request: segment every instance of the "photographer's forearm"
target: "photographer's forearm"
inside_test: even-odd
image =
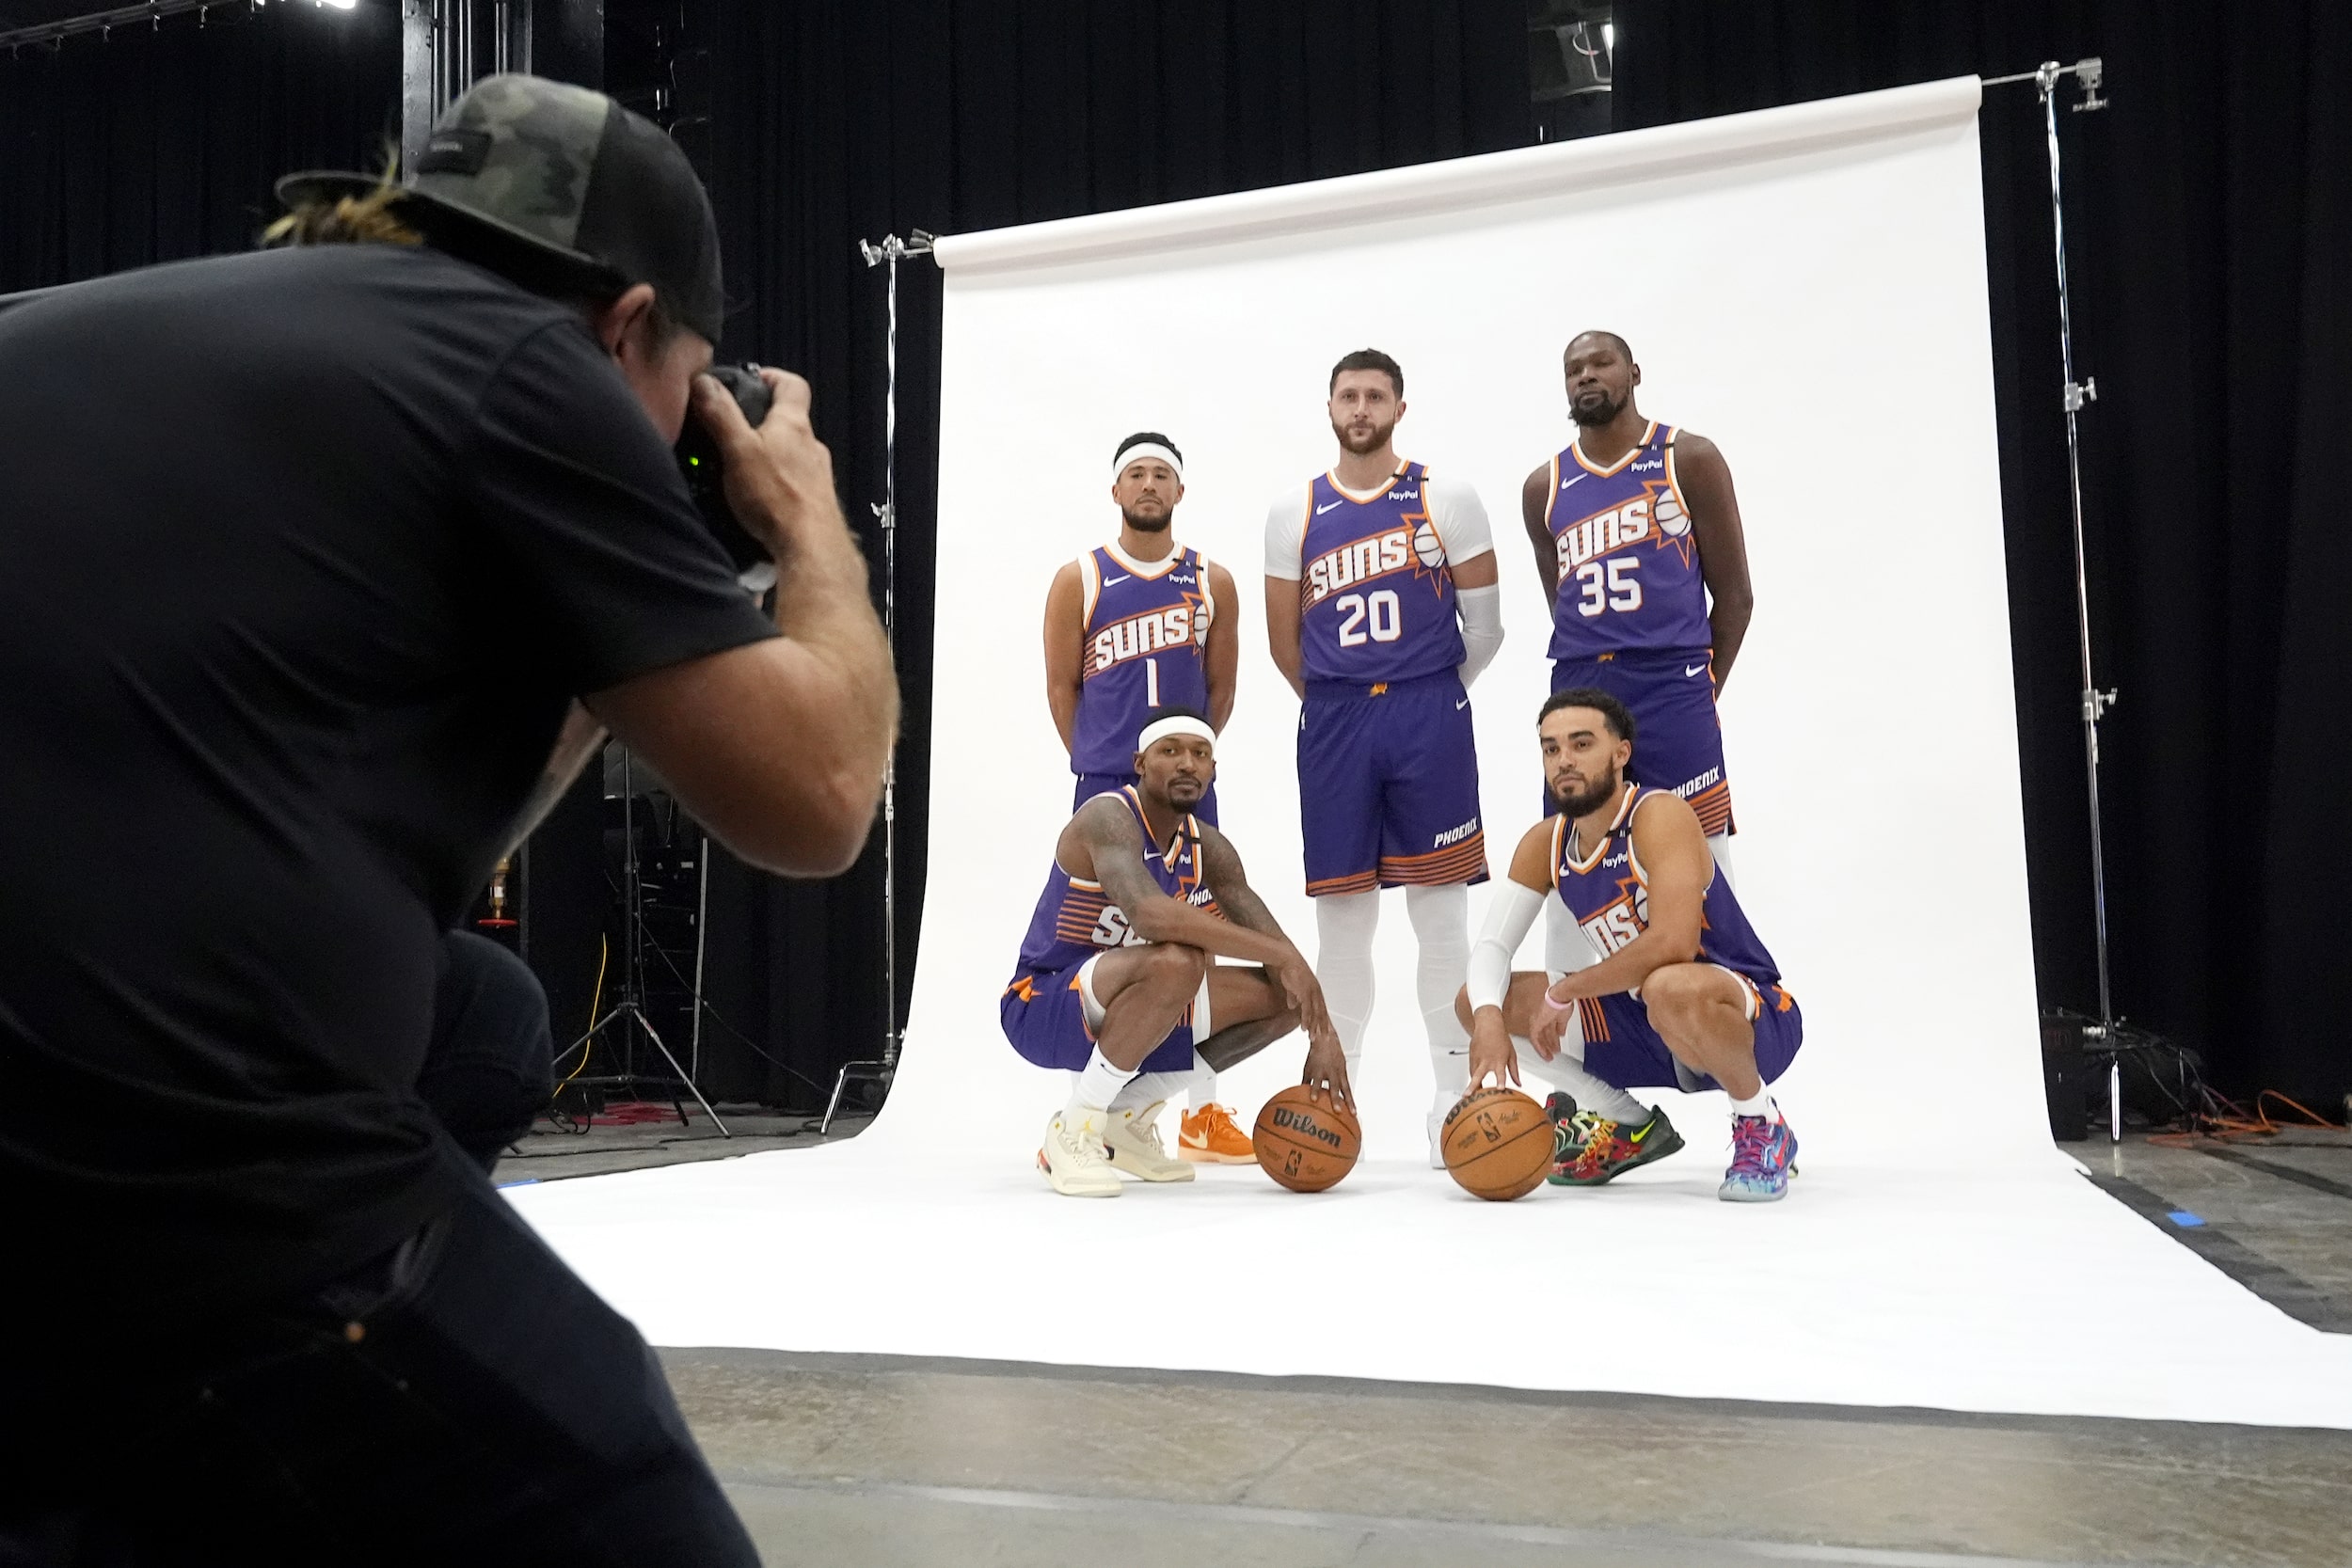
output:
[[[886,762],[898,737],[898,694],[888,641],[871,601],[868,568],[858,543],[829,500],[822,515],[808,517],[793,533],[785,558],[779,562],[774,618],[809,687],[792,746],[803,766],[830,780],[850,805],[862,799],[864,816],[870,819]]]

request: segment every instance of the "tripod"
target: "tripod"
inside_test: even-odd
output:
[[[673,1071],[671,1079],[649,1079],[636,1071],[634,1049],[624,1044],[621,1072],[572,1081],[593,1085],[635,1087],[645,1083],[683,1084],[723,1137],[733,1135],[652,1024],[644,1006],[644,877],[635,827],[633,775],[629,751],[619,749],[623,812],[623,969],[620,998],[563,1053],[591,1050],[593,1040],[616,1022],[625,1021],[646,1037]],[[692,1001],[698,1032],[702,1006],[699,962]],[[670,1097],[684,1121],[683,1108],[674,1092]],[[625,1030],[623,1040],[632,1040],[634,1035]]]

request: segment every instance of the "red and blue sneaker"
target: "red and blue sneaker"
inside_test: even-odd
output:
[[[1734,1116],[1733,1122],[1734,1159],[1718,1192],[1721,1200],[1736,1202],[1775,1202],[1786,1196],[1798,1148],[1797,1140],[1775,1108],[1773,1117]]]

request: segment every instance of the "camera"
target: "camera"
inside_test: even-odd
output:
[[[775,566],[765,546],[736,519],[724,496],[723,461],[714,436],[691,412],[674,452],[690,493],[707,527],[724,548],[737,570],[739,582],[755,594],[764,593],[775,580]],[[770,388],[753,365],[715,365],[707,372],[734,397],[747,422],[755,428],[763,422],[772,402]]]

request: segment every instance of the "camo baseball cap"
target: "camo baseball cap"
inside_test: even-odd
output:
[[[437,123],[425,150],[400,187],[399,213],[434,243],[528,284],[618,293],[638,282],[650,283],[672,316],[714,344],[720,337],[724,311],[716,222],[704,188],[676,142],[652,122],[590,89],[521,74],[485,77],[450,105]],[[370,193],[381,183],[375,177],[340,171],[310,171],[285,176],[276,190],[285,205]]]

